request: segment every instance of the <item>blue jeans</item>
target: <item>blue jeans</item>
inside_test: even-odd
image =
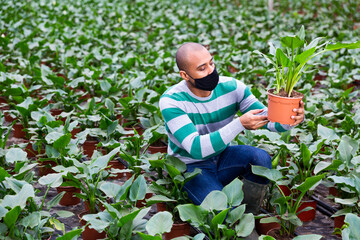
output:
[[[243,145],[239,145],[235,146],[228,146],[222,153],[218,155],[197,163],[187,164],[187,172],[192,172],[195,168],[199,168],[203,171],[184,185],[184,189],[188,194],[189,198],[197,205],[200,205],[207,195],[214,190],[220,190],[229,183],[238,177],[242,177],[250,181],[262,184],[266,184],[270,181],[263,177],[258,176],[252,173],[251,169],[251,165],[259,165],[271,169],[271,158],[267,152],[261,149],[255,147]]]

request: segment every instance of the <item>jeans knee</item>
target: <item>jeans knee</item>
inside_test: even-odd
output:
[[[270,155],[264,150],[262,149],[258,149],[256,156],[255,165],[257,165],[265,167],[271,169],[272,167],[271,160],[272,160]]]

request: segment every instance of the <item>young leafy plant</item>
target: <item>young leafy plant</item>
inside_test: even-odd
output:
[[[275,94],[279,93],[282,88],[285,91],[287,96],[290,97],[294,87],[306,70],[311,66],[308,62],[315,57],[326,52],[341,49],[343,48],[352,49],[360,48],[360,41],[352,43],[337,43],[333,44],[329,41],[321,43],[322,38],[320,37],[314,39],[308,44],[306,44],[304,27],[303,25],[297,35],[289,35],[281,38],[281,43],[282,47],[276,47],[270,42],[270,51],[269,55],[266,55],[257,50],[253,51],[256,53],[264,57],[274,68],[268,71],[275,71],[276,80],[275,83]]]

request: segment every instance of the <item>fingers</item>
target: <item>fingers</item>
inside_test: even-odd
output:
[[[292,124],[290,124],[290,126],[294,126],[299,124],[304,120],[305,114],[304,105],[304,103],[301,99],[300,103],[299,108],[295,109],[292,110],[298,114],[295,116],[290,117],[296,121]]]
[[[256,110],[251,110],[247,113],[255,114],[253,115],[260,113],[264,111],[264,109],[254,109]]]

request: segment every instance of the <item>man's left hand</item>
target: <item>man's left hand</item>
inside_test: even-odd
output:
[[[290,126],[295,126],[299,124],[304,120],[305,116],[304,102],[301,99],[299,108],[295,109],[292,110],[297,113],[297,116],[293,116],[290,118],[295,119],[295,121],[292,125],[291,123]]]

